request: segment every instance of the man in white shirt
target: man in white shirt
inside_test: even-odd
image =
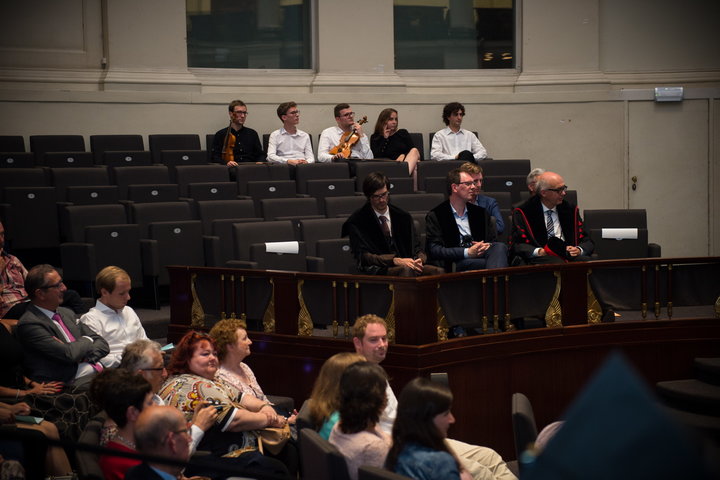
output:
[[[487,157],[487,152],[484,146],[481,144],[476,135],[469,131],[461,128],[462,122],[465,115],[465,108],[460,102],[451,102],[444,106],[442,118],[447,127],[435,133],[433,137],[431,149],[431,160],[439,161],[450,160],[459,160],[475,162],[483,159]]]
[[[318,148],[318,162],[330,162],[334,160],[345,159],[372,159],[373,155],[368,137],[364,133],[361,124],[355,121],[354,116],[355,114],[347,103],[342,103],[334,106],[334,114],[337,125],[323,130],[320,137]],[[344,141],[353,130],[358,138],[351,148],[349,153],[339,152],[334,154],[329,151]]]
[[[131,280],[126,271],[116,266],[107,266],[96,275],[96,289],[100,296],[93,308],[81,317],[80,321],[92,329],[107,341],[110,347],[110,353],[100,360],[104,367],[114,367],[120,364],[123,350],[127,344],[139,339],[148,339],[145,331],[137,315],[131,307],[127,306],[127,302],[130,300]]]
[[[490,448],[469,444],[448,438],[446,441],[448,446],[460,460],[466,470],[470,472],[474,479],[491,480],[517,480],[499,454]],[[358,318],[353,327],[353,344],[356,352],[365,357],[368,362],[379,364],[385,359],[389,346],[387,335],[387,326],[385,320],[373,314],[368,314]],[[378,424],[385,433],[392,435],[392,427],[396,417],[398,402],[389,382],[386,389],[387,403]]]
[[[283,123],[283,127],[272,132],[269,137],[267,157],[269,162],[284,163],[291,165],[310,163],[314,163],[315,161],[309,134],[297,128],[300,118],[300,112],[295,102],[284,102],[279,105],[277,109],[277,115]]]

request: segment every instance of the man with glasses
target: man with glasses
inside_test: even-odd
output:
[[[490,215],[485,209],[474,204],[478,189],[471,175],[459,168],[450,171],[446,178],[448,199],[431,210],[426,217],[426,249],[432,261],[442,262],[448,272],[452,271],[453,262],[457,271],[475,270],[507,267],[507,245],[497,242],[495,233],[491,226]]]
[[[513,224],[511,238],[511,253],[514,265],[524,263],[535,264],[562,263],[570,261],[588,261],[595,245],[585,231],[578,207],[564,201],[568,187],[561,176],[553,172],[545,172],[537,178],[535,194],[523,204],[513,210]]]
[[[305,132],[297,128],[300,118],[300,112],[295,102],[284,102],[279,105],[277,109],[277,114],[283,124],[283,127],[272,132],[269,137],[267,158],[269,162],[282,163],[293,165],[311,163],[315,162],[311,141],[309,135]]]
[[[318,148],[318,162],[330,162],[336,160],[349,159],[372,159],[373,155],[368,138],[364,133],[361,125],[355,121],[355,114],[348,103],[342,103],[334,106],[334,114],[337,125],[326,129],[321,133]],[[344,153],[340,152],[334,155],[329,151],[342,143],[353,130],[357,136],[358,139],[351,148],[349,157],[346,157]]]
[[[108,344],[104,339],[85,324],[77,323],[73,312],[60,306],[66,288],[58,272],[51,265],[43,264],[33,267],[28,273],[25,280],[25,288],[30,299],[30,304],[18,322],[17,334],[24,351],[24,363],[28,377],[35,381],[60,381],[78,388],[86,388],[90,380],[103,368],[98,361],[110,352]]]
[[[504,233],[504,221],[497,200],[489,196],[481,194],[483,178],[482,168],[476,164],[471,162],[465,162],[460,166],[460,170],[469,174],[475,183],[474,185],[477,191],[477,194],[473,203],[485,209],[491,217],[495,218],[495,228],[498,235]]]
[[[343,225],[342,236],[349,236],[352,252],[357,261],[358,270],[365,274],[394,275],[407,277],[445,273],[442,268],[426,264],[426,254],[422,251],[419,236],[415,229],[413,219],[409,213],[389,203],[389,180],[382,172],[371,172],[363,181],[363,191],[368,201],[365,205],[351,215]]]
[[[104,367],[116,367],[120,362],[122,353],[125,345],[139,339],[147,339],[146,333],[135,311],[127,304],[130,299],[131,279],[126,271],[116,266],[107,266],[96,275],[95,285],[99,296],[94,307],[80,318],[80,322],[87,325],[106,340],[110,347],[110,353],[100,360]]]
[[[249,113],[246,104],[240,100],[233,100],[228,107],[230,122],[229,126],[218,131],[215,135],[212,148],[212,158],[214,162],[226,164],[228,167],[235,166],[242,162],[264,162],[266,157],[256,131],[244,125]]]
[[[465,115],[465,106],[458,102],[452,102],[445,105],[443,109],[442,119],[447,127],[435,133],[432,140],[431,153],[431,160],[441,161],[448,160],[460,160],[474,162],[481,160],[487,157],[487,152],[485,148],[474,133],[465,129],[461,128],[462,122]]]

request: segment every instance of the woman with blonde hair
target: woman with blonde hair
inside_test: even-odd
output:
[[[366,360],[362,355],[352,352],[343,352],[334,355],[325,361],[314,384],[309,403],[309,414],[315,428],[319,430],[320,436],[327,440],[334,425],[339,419],[340,393],[340,380],[345,369],[352,364]]]

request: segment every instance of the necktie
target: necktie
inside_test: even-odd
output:
[[[390,229],[387,222],[388,220],[386,216],[382,215],[379,217],[381,224],[381,228],[383,232],[384,235],[389,238],[391,235]]]
[[[547,213],[547,230],[548,238],[550,237],[554,237],[555,235],[555,231],[554,222],[552,216],[552,210],[548,210]]]
[[[55,313],[52,318],[58,325],[63,331],[66,335],[69,341],[72,342],[77,341],[73,335],[69,330],[62,319],[62,317],[57,313]],[[94,369],[98,372],[102,371],[103,368],[101,364],[93,362],[89,362],[93,369]]]

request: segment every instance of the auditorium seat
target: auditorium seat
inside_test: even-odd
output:
[[[161,153],[161,163],[169,167],[187,166],[196,165],[207,165],[207,155],[205,151],[199,150],[163,150]],[[175,170],[170,167],[171,179],[173,179]],[[225,166],[217,165],[226,168]]]
[[[411,194],[415,193],[412,177],[389,177],[390,185],[390,190],[391,194]]]
[[[362,186],[365,178],[369,173],[378,171],[390,178],[409,178],[409,174],[407,164],[403,162],[387,161],[368,161],[366,162],[354,162],[354,173],[356,180],[356,191],[362,192],[363,188]]]
[[[294,181],[290,180],[267,180],[265,181],[251,181],[247,183],[247,195],[255,201],[256,211],[257,216],[263,216],[261,204],[261,200],[268,198],[294,198],[298,197],[296,190],[296,185]]]
[[[136,166],[149,166],[153,165],[150,151],[105,151],[102,156],[101,163],[109,167]]]
[[[297,186],[297,192],[303,194],[308,192],[307,182],[310,180],[349,179],[349,171],[348,164],[343,161],[338,163],[320,163],[300,164],[295,167],[295,178]]]
[[[347,217],[360,208],[367,202],[366,196],[358,195],[354,195],[352,196],[348,196],[328,197],[324,199],[325,209],[325,214],[327,218],[342,217]]]
[[[113,134],[111,135],[90,135],[90,142],[91,149],[96,164],[107,164],[105,156],[106,152],[113,152],[113,155],[108,158],[119,158],[121,154],[131,158],[126,162],[132,163],[134,156],[140,153],[145,153],[143,139],[141,135],[129,135]]]
[[[3,168],[0,177],[0,200],[2,200],[2,190],[6,187],[39,187],[50,186],[50,182],[46,170],[42,168]]]
[[[231,173],[235,178],[238,185],[238,191],[240,195],[247,195],[247,184],[251,181],[262,181],[273,180],[272,174],[267,164],[242,163],[235,167],[230,167]],[[290,180],[289,172],[286,180]]]
[[[19,135],[0,135],[0,152],[13,152],[15,153],[26,152],[24,140],[23,136]]]
[[[207,159],[208,163],[213,163],[212,155],[212,151],[214,140],[214,138],[215,134],[206,134],[205,138],[206,140],[206,147]]]
[[[94,161],[92,153],[88,152],[46,152],[43,158],[42,165],[51,168],[63,168],[70,167],[74,168],[91,167],[94,165]]]
[[[234,256],[234,260],[246,261],[250,261],[250,245],[258,243],[281,241],[297,241],[296,235],[291,221],[287,220],[280,221],[237,223],[233,225],[233,234]]]
[[[201,165],[176,165],[170,168],[172,178],[174,174],[175,181],[179,186],[181,196],[185,197],[189,197],[189,185],[194,184],[218,184],[229,183],[230,179],[227,167],[219,164],[205,164]],[[233,185],[236,192],[237,187]]]
[[[303,471],[303,478],[317,480],[350,480],[346,459],[337,448],[321,437],[314,430],[306,428],[300,431],[300,454],[302,459]]]
[[[306,255],[304,242],[297,242],[296,237],[293,225],[290,220],[250,223],[237,223],[233,225],[235,246],[235,260],[228,262],[227,266],[242,268],[252,268],[297,271],[323,271],[322,260],[316,257]],[[292,253],[278,254],[266,251],[266,242],[296,242],[298,250],[297,254]]]
[[[320,208],[320,213],[325,214],[325,204],[324,200],[326,197],[349,196],[355,195],[355,180],[349,179],[313,179],[307,181],[307,194],[316,199]]]
[[[7,232],[6,237],[7,245],[14,249],[57,248],[59,244],[59,235],[58,218],[56,204],[56,193],[54,187],[33,187],[17,186],[17,187],[4,187],[0,214]],[[4,177],[5,171],[3,171],[0,177]]]
[[[49,172],[52,185],[56,187],[56,192],[58,201],[66,201],[66,188],[76,186],[110,186],[109,175],[107,169],[102,166],[92,166],[90,167],[82,167],[70,169],[64,168],[49,168]]]
[[[177,184],[150,184],[146,185],[128,185],[126,197],[123,201],[125,203],[147,203],[170,202],[176,202],[181,200],[179,193],[179,188]]]
[[[206,182],[202,183],[192,183],[187,186],[188,190],[186,197],[193,201],[220,200],[231,200],[238,199],[237,188],[237,184],[234,182],[220,182],[216,183],[210,182]]]
[[[537,438],[538,432],[532,406],[529,399],[523,393],[513,393],[511,403],[511,410],[516,458],[520,459],[523,452],[532,446]],[[521,469],[521,474],[523,462],[518,462]]]
[[[56,162],[61,162],[64,155],[66,160],[72,158],[72,154],[86,152],[85,147],[84,139],[82,135],[32,135],[29,137],[31,150],[35,155],[36,163],[40,165],[46,165],[46,153],[51,152],[62,153],[53,157],[53,163],[57,166]]]
[[[531,163],[529,159],[496,159],[492,160],[481,160],[477,162],[478,166],[482,168],[484,176],[496,176],[519,175],[523,175],[526,177],[530,173],[531,167]]]
[[[118,187],[114,185],[94,185],[92,186],[70,186],[66,188],[64,201],[73,205],[90,205],[117,204],[120,200]]]
[[[465,162],[452,160],[453,161],[426,161],[418,162],[417,166],[418,190],[427,191],[425,185],[425,178],[432,177],[446,178],[448,172],[459,167]]]
[[[645,209],[604,209],[600,210],[585,210],[583,215],[585,223],[585,228],[595,243],[594,253],[600,260],[630,258],[661,257],[661,247],[653,243],[648,243],[647,216]],[[617,232],[612,233],[608,230],[604,234],[602,229],[628,229],[627,234],[623,235]]]
[[[344,218],[323,218],[321,219],[304,219],[299,221],[300,231],[300,239],[306,243],[308,255],[316,256],[316,245],[319,240],[330,239],[340,239],[342,226],[346,219]]]
[[[433,208],[442,203],[445,199],[444,195],[439,193],[417,193],[413,194],[402,194],[392,195],[390,198],[390,202],[408,212],[426,213]]]
[[[521,192],[527,191],[526,175],[502,175],[497,177],[485,175],[483,177],[483,189],[487,191],[498,192],[510,192],[513,203],[518,203],[521,199]]]
[[[196,202],[198,213],[203,226],[203,235],[217,237],[220,245],[215,251],[215,257],[206,259],[208,266],[224,266],[226,262],[234,258],[233,229],[233,224],[245,222],[262,222],[264,218],[256,217],[254,202],[250,199],[236,200],[213,200]]]
[[[426,177],[424,180],[424,188],[421,190],[427,193],[441,193],[447,196],[447,181],[446,177]]]
[[[35,155],[31,152],[22,152],[0,151],[0,168],[4,169],[7,168],[31,168],[35,167]]]
[[[158,164],[163,163],[162,151],[167,150],[192,150],[201,151],[199,135],[195,134],[152,134],[148,136],[150,149],[153,159],[153,163]]]
[[[422,162],[422,160],[426,159],[425,154],[424,142],[422,133],[418,132],[409,132],[411,138],[415,147],[419,152],[419,158]]]
[[[167,221],[186,221],[195,220],[191,207],[187,202],[179,201],[177,202],[139,203],[133,203],[129,205],[129,213],[128,217],[131,223],[137,223],[140,227],[141,234],[142,238],[149,238],[149,226],[153,223]]]
[[[86,242],[85,230],[87,227],[101,225],[116,225],[127,224],[127,214],[124,207],[119,204],[114,205],[71,205],[61,208],[59,218],[61,235],[64,243],[69,242]]]
[[[160,185],[172,183],[169,176],[168,167],[161,165],[154,165],[152,166],[138,166],[116,167],[110,167],[110,172],[111,182],[119,187],[120,193],[120,197],[124,199],[128,198],[128,185]]]
[[[316,198],[268,198],[260,200],[261,208],[265,221],[286,219],[291,220],[306,218],[325,218],[321,215]]]
[[[349,274],[357,274],[358,272],[355,259],[354,259],[350,245],[349,238],[335,238],[321,239],[317,240],[315,247],[315,256],[319,258],[323,259],[324,273]]]

